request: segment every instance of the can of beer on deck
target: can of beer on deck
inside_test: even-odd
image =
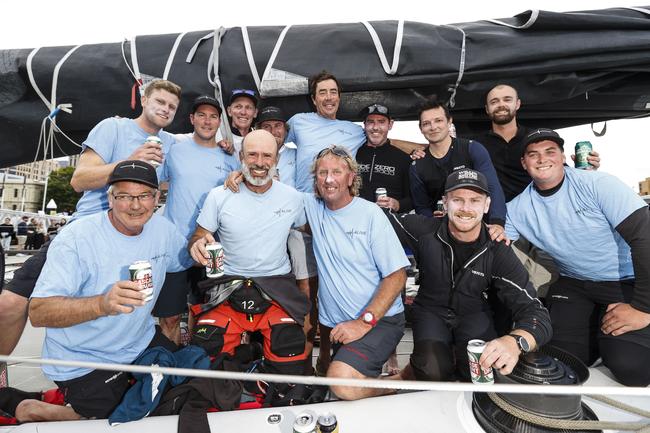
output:
[[[157,136],[151,135],[153,136],[148,136],[145,141],[145,143],[151,142],[159,145],[161,150],[162,150],[162,140]],[[161,166],[160,165],[160,163],[154,160],[150,160],[149,163],[155,167]]]
[[[486,344],[485,341],[478,339],[468,341],[467,350],[469,361],[469,368],[472,382],[476,384],[494,384],[494,378],[492,366],[486,369],[481,367],[479,363],[480,358],[484,350]]]
[[[131,281],[137,281],[139,284],[139,288],[146,296],[144,300],[147,302],[151,301],[153,297],[153,290],[152,269],[151,264],[145,260],[143,261],[134,261],[129,267],[129,272]]]
[[[318,433],[339,433],[339,430],[336,416],[333,413],[329,412],[319,416],[317,421]]]
[[[4,362],[0,362],[0,388],[7,388],[8,386],[8,371],[7,364]]]
[[[293,433],[317,433],[316,419],[315,415],[309,411],[305,411],[300,413],[297,415],[293,425]]]
[[[591,142],[587,141],[581,141],[576,143],[575,148],[575,168],[582,169],[586,169],[590,167],[590,163],[586,160],[593,148]]]
[[[377,200],[382,197],[386,197],[387,196],[387,192],[386,188],[380,187],[381,188],[377,188],[375,192],[376,197],[376,201]]]
[[[213,243],[208,243],[205,247],[208,252],[210,256],[208,263],[206,266],[206,276],[210,278],[216,278],[220,277],[224,275],[224,253],[222,245],[218,241]]]

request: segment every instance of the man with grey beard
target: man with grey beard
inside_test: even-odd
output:
[[[197,221],[197,227],[189,243],[191,256],[199,263],[207,265],[209,256],[205,245],[215,241],[213,233],[217,233],[224,250],[224,277],[213,280],[220,295],[212,304],[195,305],[190,309],[196,317],[193,342],[203,346],[212,357],[222,353],[234,354],[235,347],[240,345],[244,333],[260,331],[264,339],[264,365],[269,371],[290,374],[303,374],[303,362],[307,356],[303,326],[310,304],[308,299],[296,286],[287,250],[287,240],[290,230],[306,225],[302,194],[289,186],[274,180],[278,158],[278,148],[275,138],[266,130],[258,130],[245,135],[240,156],[244,178],[238,194],[219,186],[213,189],[206,199]],[[234,282],[240,285],[228,295],[224,295],[219,284]]]

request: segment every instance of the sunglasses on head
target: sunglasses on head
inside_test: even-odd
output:
[[[332,146],[322,149],[318,154],[316,158],[317,159],[321,158],[322,157],[328,153],[331,153],[337,156],[342,157],[352,158],[352,157],[348,151],[344,148],[336,145],[332,145]]]
[[[386,106],[379,104],[374,104],[367,107],[367,114],[379,113],[385,115],[389,114],[388,113],[388,109]]]
[[[235,89],[232,91],[232,95],[243,94],[249,95],[254,97],[255,95],[255,91],[247,89]]]

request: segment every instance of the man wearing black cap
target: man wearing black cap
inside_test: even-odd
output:
[[[153,80],[144,89],[144,93],[141,99],[142,113],[135,119],[110,117],[102,121],[92,129],[83,144],[80,158],[71,180],[71,184],[75,190],[85,192],[77,204],[75,213],[69,222],[75,221],[83,216],[91,215],[108,209],[107,181],[116,164],[124,160],[138,160],[161,164],[174,141],[174,136],[162,130],[172,123],[181,98],[181,88],[174,83],[166,80]],[[5,332],[0,342],[0,353],[10,353],[18,342],[23,331],[27,317],[27,301],[33,290],[46,258],[46,254],[49,243],[45,243],[42,248],[26,261],[21,268],[16,271],[12,280],[0,295],[0,328]],[[156,136],[161,143],[149,142],[149,136]],[[156,170],[162,174],[162,165]]]
[[[381,207],[397,212],[408,212],[413,208],[411,201],[409,172],[411,161],[407,154],[391,145],[388,135],[393,126],[388,107],[375,103],[365,108],[362,112],[365,134],[367,139],[365,143],[357,152],[356,159],[359,165],[359,174],[362,180],[359,196],[369,201],[376,202]],[[378,197],[374,194],[378,188],[386,188],[386,195]]]
[[[232,135],[233,154],[238,158],[241,150],[243,138],[252,130],[253,122],[258,112],[257,108],[258,104],[258,100],[254,90],[244,89],[234,89],[231,94],[229,104],[226,108],[227,115],[231,122],[230,127]],[[224,137],[220,129],[216,139],[223,147],[226,147]]]
[[[558,265],[560,277],[549,289],[547,301],[554,328],[553,344],[576,355],[587,364],[592,364],[599,356],[619,381],[626,385],[647,386],[650,382],[650,370],[647,365],[650,354],[650,215],[644,201],[618,179],[605,173],[583,171],[566,166],[563,150],[564,140],[553,130],[541,128],[532,131],[525,137],[521,163],[534,182],[508,204],[506,231],[509,238],[515,240],[521,236],[548,253]]]
[[[158,198],[158,180],[154,167],[143,161],[129,160],[118,163],[108,179],[109,210],[80,219],[60,233],[52,242],[49,253],[57,259],[47,261],[38,280],[29,304],[29,317],[34,327],[47,327],[42,356],[48,358],[95,362],[132,363],[147,347],[162,346],[174,351],[175,346],[157,331],[151,311],[161,289],[166,272],[180,270],[192,263],[185,249],[186,240],[167,219],[153,214]],[[16,415],[19,421],[70,420],[84,418],[106,418],[119,403],[129,385],[127,373],[84,368],[43,365],[43,373],[63,390],[67,406],[58,406],[34,400],[25,400],[17,406]],[[148,261],[151,271],[148,287],[143,287],[141,282],[131,281],[129,267],[136,261]]]
[[[451,380],[455,372],[461,379],[469,380],[468,358],[466,348],[469,340],[480,339],[488,342],[480,360],[482,367],[495,367],[505,374],[510,374],[520,355],[548,342],[552,333],[548,312],[537,298],[526,271],[508,246],[491,240],[487,227],[482,220],[490,205],[488,182],[483,173],[470,169],[461,169],[450,174],[447,179],[443,201],[447,216],[436,218],[407,214],[400,215],[390,214],[390,220],[402,242],[413,249],[420,271],[421,285],[413,304],[412,312],[414,348],[410,363],[401,374],[403,379],[434,380]],[[499,337],[495,329],[493,313],[483,294],[487,289],[494,289],[502,301],[513,313],[516,326],[506,335]]]
[[[229,173],[239,168],[239,162],[235,156],[228,154],[218,146],[215,137],[220,126],[222,109],[217,99],[206,95],[197,97],[195,101],[189,118],[194,130],[192,134],[176,135],[176,142],[167,155],[162,176],[170,181],[164,214],[188,240],[196,228],[196,219],[207,195],[212,188],[223,184]],[[191,268],[185,271],[167,275],[161,295],[153,311],[154,315],[160,318],[160,324],[166,336],[176,342],[180,343],[180,315],[186,310],[189,285],[194,286],[202,276],[202,270],[198,268]]]

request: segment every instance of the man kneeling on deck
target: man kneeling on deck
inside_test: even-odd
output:
[[[137,160],[119,162],[108,179],[109,210],[81,219],[58,235],[51,244],[46,262],[30,300],[29,315],[32,324],[37,327],[47,326],[42,358],[91,362],[130,364],[148,347],[161,346],[173,351],[177,348],[155,326],[151,311],[160,292],[166,272],[175,272],[187,268],[192,262],[185,248],[186,240],[167,219],[153,214],[159,196],[157,176],[153,165]],[[33,421],[73,420],[84,418],[107,418],[120,402],[129,385],[127,373],[76,367],[43,365],[43,373],[56,383],[65,395],[66,406],[58,406],[35,400],[23,400],[16,409],[16,417],[20,422]],[[150,290],[143,288],[139,281],[131,281],[129,268],[135,261],[147,261],[151,268]]]
[[[306,356],[303,324],[310,307],[309,301],[296,285],[287,250],[287,239],[292,228],[302,227],[306,223],[302,195],[291,187],[274,180],[278,158],[278,148],[275,138],[266,130],[257,130],[245,135],[240,153],[244,181],[238,194],[219,186],[211,190],[205,201],[197,222],[197,227],[190,241],[191,254],[196,261],[204,265],[209,264],[206,244],[214,242],[213,233],[217,233],[223,248],[225,277],[215,280],[216,286],[204,304],[191,306],[196,318],[196,326],[193,333],[193,343],[202,346],[213,356],[223,353],[234,354],[246,333],[259,331],[264,339],[263,349],[266,369],[276,373],[303,374]]]
[[[503,242],[491,241],[487,227],[482,221],[490,206],[487,178],[481,173],[471,169],[460,169],[447,177],[443,202],[447,215],[441,219],[409,214],[398,216],[391,213],[390,220],[403,243],[408,244],[415,253],[419,268],[421,285],[412,310],[414,347],[409,366],[401,372],[403,379],[436,380],[470,379],[466,346],[471,339],[480,339],[488,342],[479,361],[484,368],[493,367],[508,375],[517,363],[520,354],[531,351],[550,340],[552,332],[549,314],[537,298],[534,289],[529,281],[527,272],[512,250]],[[500,300],[512,313],[514,324],[509,334],[499,337],[495,329],[493,314],[484,295],[491,288],[495,290]]]
[[[319,322],[333,329],[330,334],[335,356],[327,372],[327,377],[359,378],[375,378],[380,376],[383,365],[395,349],[403,334],[405,321],[400,293],[406,281],[405,269],[410,264],[384,213],[376,204],[357,197],[360,185],[357,163],[344,147],[332,146],[322,150],[317,156],[312,169],[314,177],[316,195],[305,194],[305,208],[314,241],[314,250],[318,265],[319,283]],[[342,386],[331,386],[332,391],[341,399],[351,400],[385,394],[391,390]]]

